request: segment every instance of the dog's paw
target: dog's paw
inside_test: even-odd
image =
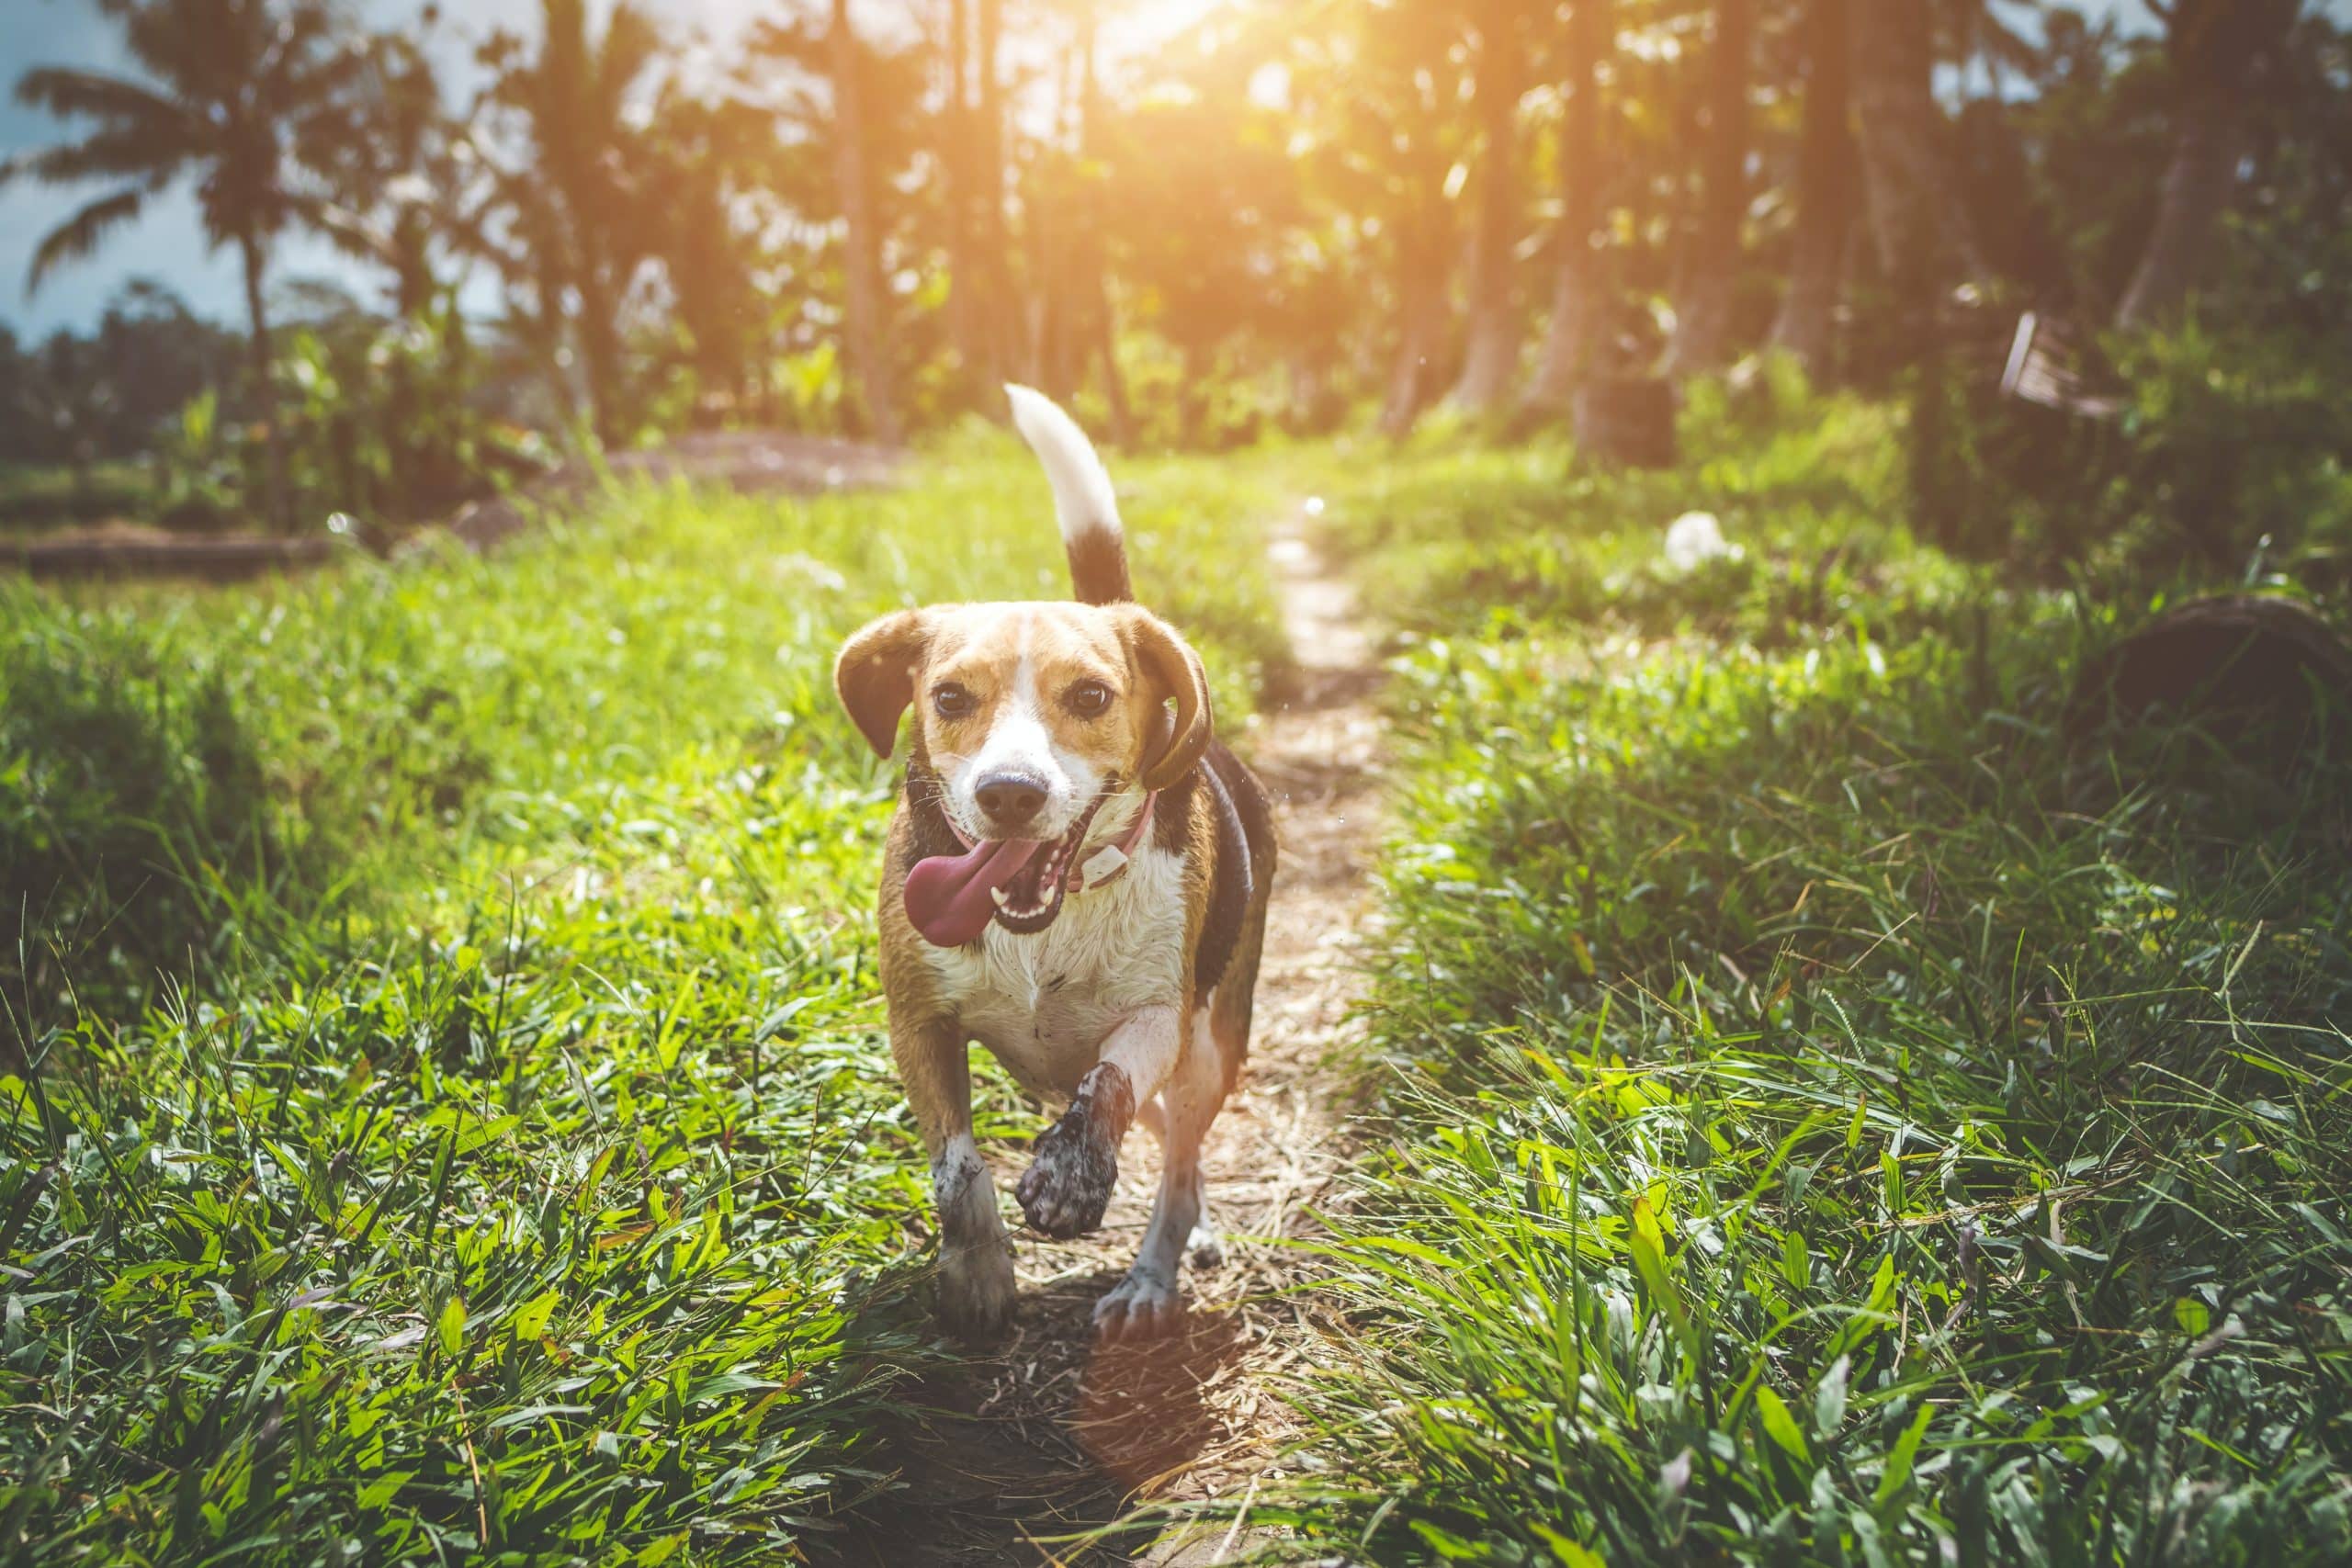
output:
[[[1009,1248],[1001,1240],[990,1245],[945,1250],[940,1259],[937,1281],[937,1313],[943,1330],[952,1337],[978,1345],[1001,1340],[1011,1325],[1018,1289]]]
[[[1015,1195],[1029,1225],[1048,1237],[1069,1240],[1100,1227],[1115,1183],[1117,1148],[1133,1114],[1133,1098],[1125,1075],[1117,1066],[1104,1064],[1087,1074],[1065,1115],[1036,1140],[1032,1163],[1020,1180]]]
[[[1221,1268],[1226,1260],[1220,1233],[1205,1224],[1200,1224],[1192,1229],[1186,1244],[1186,1254],[1192,1266],[1197,1269],[1210,1270]]]
[[[1176,1283],[1137,1268],[1095,1304],[1093,1318],[1098,1337],[1106,1343],[1136,1342],[1162,1337],[1176,1332],[1183,1319],[1184,1306]]]
[[[1116,1145],[1092,1118],[1075,1107],[1035,1142],[1033,1162],[1021,1179],[1015,1193],[1028,1224],[1049,1238],[1070,1239],[1099,1228],[1114,1188]]]

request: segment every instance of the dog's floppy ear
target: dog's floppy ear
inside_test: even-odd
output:
[[[931,632],[922,611],[901,611],[878,618],[853,635],[843,646],[834,664],[834,683],[841,702],[877,755],[888,758],[892,751],[901,716],[913,701],[915,674],[926,653]]]
[[[1177,633],[1156,616],[1139,609],[1125,610],[1124,631],[1132,659],[1160,699],[1174,703],[1173,725],[1159,728],[1148,745],[1141,783],[1148,790],[1165,789],[1181,780],[1201,759],[1213,737],[1213,710],[1204,671],[1199,657]]]

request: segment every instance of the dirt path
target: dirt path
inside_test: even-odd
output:
[[[1118,1193],[1102,1231],[1075,1244],[1053,1244],[1017,1231],[1015,1261],[1023,1295],[1016,1337],[1000,1352],[929,1383],[914,1397],[928,1407],[920,1427],[895,1435],[910,1486],[907,1504],[872,1537],[848,1544],[845,1561],[899,1568],[1021,1568],[1036,1563],[1125,1563],[1125,1554],[1072,1549],[1067,1539],[1117,1518],[1138,1499],[1248,1495],[1293,1432],[1278,1387],[1329,1325],[1315,1296],[1296,1291],[1303,1261],[1293,1252],[1247,1238],[1304,1235],[1340,1165],[1340,1142],[1317,1066],[1345,1027],[1357,983],[1350,950],[1376,909],[1369,876],[1377,834],[1378,727],[1371,701],[1379,674],[1347,586],[1327,572],[1294,526],[1278,531],[1270,550],[1299,669],[1290,689],[1274,693],[1242,749],[1276,799],[1281,846],[1248,1068],[1204,1146],[1210,1220],[1227,1236],[1222,1266],[1185,1270],[1190,1322],[1184,1337],[1150,1346],[1095,1348],[1090,1325],[1092,1303],[1123,1275],[1148,1216],[1159,1160],[1147,1133],[1130,1135]],[[1226,1531],[1144,1559],[1163,1568],[1195,1568],[1223,1560]],[[994,1153],[1001,1190],[1018,1180],[1022,1150]]]

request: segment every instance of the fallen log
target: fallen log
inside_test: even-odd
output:
[[[218,582],[243,581],[264,575],[314,569],[333,559],[340,547],[334,539],[321,537],[293,538],[258,536],[184,536],[113,531],[98,534],[70,534],[0,543],[0,564],[9,565],[38,580],[114,580],[168,577]]]

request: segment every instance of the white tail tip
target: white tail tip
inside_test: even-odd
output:
[[[1071,540],[1094,528],[1116,535],[1122,532],[1115,495],[1109,475],[1092,444],[1072,418],[1049,398],[1025,386],[1006,384],[1015,424],[1046,469],[1056,501],[1057,519],[1065,540]]]

